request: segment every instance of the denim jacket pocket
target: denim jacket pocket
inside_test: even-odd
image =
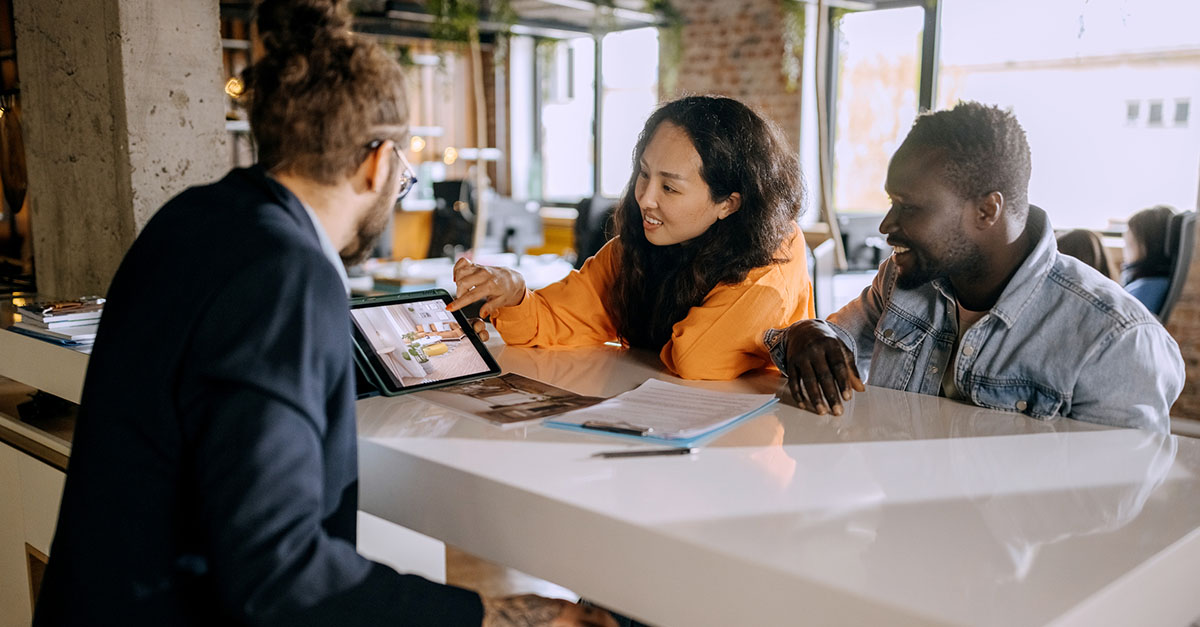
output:
[[[1060,414],[1066,400],[1065,395],[1043,385],[1024,379],[982,379],[976,378],[971,385],[973,399],[977,405],[998,410],[1022,413],[1035,418],[1043,419],[1052,417]]]
[[[897,349],[910,354],[915,351],[929,334],[928,330],[889,309],[880,320],[875,329],[875,336],[877,341],[891,348]]]
[[[876,347],[872,362],[870,379],[873,384],[894,389],[907,390],[918,360],[923,342],[929,335],[929,331],[906,317],[898,314],[890,309],[884,313],[874,331]]]

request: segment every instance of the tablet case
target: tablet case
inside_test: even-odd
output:
[[[397,390],[391,389],[387,383],[389,379],[385,373],[380,373],[366,356],[368,350],[374,350],[371,346],[363,346],[358,335],[352,332],[353,354],[355,364],[358,371],[356,391],[358,399],[366,398],[377,395],[396,396],[500,375],[502,372],[461,311],[455,311],[455,318],[473,347],[478,349],[486,364],[490,365],[490,369],[480,373]],[[362,305],[385,306],[413,302],[436,300],[446,300],[450,295],[443,289],[434,289],[381,296],[372,296],[353,298],[349,301],[352,309]]]

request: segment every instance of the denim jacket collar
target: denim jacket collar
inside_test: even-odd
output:
[[[1041,208],[1030,205],[1026,227],[1038,243],[1018,268],[990,312],[1010,329],[1038,292],[1039,288],[1052,269],[1057,255],[1057,244],[1046,213]],[[953,287],[947,279],[941,278],[933,282],[934,287],[946,300],[955,301]]]

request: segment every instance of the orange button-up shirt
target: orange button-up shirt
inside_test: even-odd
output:
[[[812,287],[807,270],[803,233],[798,229],[776,254],[789,261],[755,268],[740,283],[716,285],[686,317],[673,326],[671,338],[663,347],[659,357],[670,372],[684,379],[730,380],[751,369],[774,367],[761,337],[767,329],[783,327],[801,319],[814,317]],[[539,290],[527,291],[520,305],[498,309],[491,318],[497,330],[508,346],[586,346],[618,341],[615,325],[604,306],[620,264],[615,237],[581,267],[560,281]]]

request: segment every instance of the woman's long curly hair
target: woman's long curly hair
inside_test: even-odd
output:
[[[737,100],[713,96],[690,96],[664,104],[651,115],[640,134],[633,156],[633,171],[614,216],[619,242],[619,270],[605,306],[622,340],[630,346],[659,350],[671,338],[673,325],[685,318],[691,308],[700,305],[715,285],[740,283],[753,268],[788,261],[775,255],[792,232],[802,207],[803,187],[798,160],[777,127]],[[659,126],[666,121],[685,131],[702,161],[700,176],[709,187],[711,200],[717,204],[736,192],[741,195],[741,208],[689,242],[659,247],[647,241],[635,187],[644,151]]]

